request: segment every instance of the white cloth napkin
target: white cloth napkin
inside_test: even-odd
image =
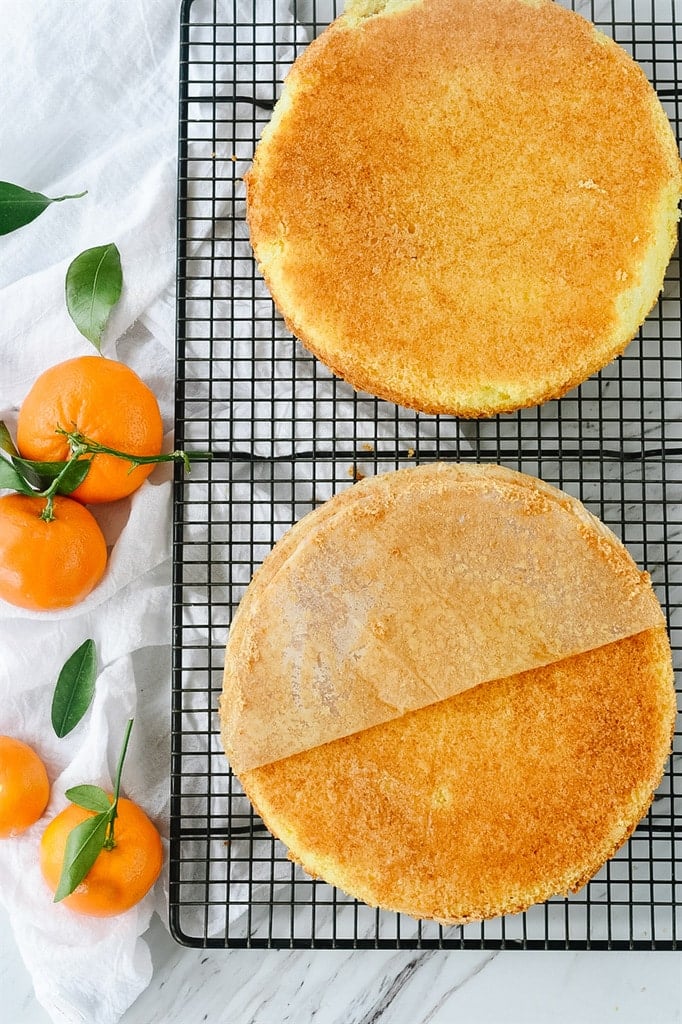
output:
[[[103,353],[131,365],[159,397],[170,449],[174,390],[174,291],[178,28],[179,5],[163,0],[74,0],[60,4],[24,4],[16,0],[0,0],[0,118],[4,129],[0,178],[55,196],[89,189],[86,198],[53,206],[31,224],[0,240],[0,416],[14,429],[18,407],[36,376],[53,363],[94,351],[70,322],[62,298],[67,264],[84,248],[115,241],[121,251],[125,291],[106,331]],[[8,911],[18,946],[33,979],[38,999],[55,1021],[114,1024],[151,979],[151,958],[142,936],[155,909],[167,919],[167,873],[140,905],[120,917],[101,920],[83,917],[54,904],[38,870],[38,841],[48,819],[65,806],[64,789],[82,782],[109,786],[127,718],[134,715],[135,724],[124,774],[123,791],[143,806],[166,837],[168,829],[170,630],[170,469],[161,466],[131,499],[94,510],[112,550],[106,578],[85,602],[65,612],[37,615],[0,603],[0,732],[26,740],[44,759],[53,787],[46,816],[19,839],[0,841],[0,899]],[[60,666],[87,636],[96,640],[100,670],[93,707],[71,736],[58,741],[50,726],[51,695]],[[268,22],[291,23],[286,0],[242,0],[224,7],[239,20]],[[278,55],[281,75],[291,57],[286,29]],[[272,60],[272,46],[264,43],[265,59]]]

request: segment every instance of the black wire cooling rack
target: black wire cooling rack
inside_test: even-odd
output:
[[[333,376],[288,336],[254,267],[245,224],[243,176],[291,61],[334,15],[333,1],[184,0],[181,15],[178,242],[177,445],[213,451],[213,459],[175,478],[170,916],[173,933],[180,942],[196,946],[455,948],[679,948],[682,931],[682,744],[677,734],[673,759],[651,810],[626,845],[579,894],[534,907],[524,914],[452,929],[370,909],[298,870],[254,814],[229,770],[219,742],[216,711],[228,625],[251,575],[275,542],[295,520],[361,476],[435,459],[493,461],[540,477],[578,497],[622,539],[640,565],[649,569],[668,618],[676,666],[682,668],[682,377],[680,279],[677,255],[670,265],[663,297],[624,356],[557,403],[478,423],[417,414],[354,391]],[[629,50],[649,75],[679,136],[679,51],[675,0],[607,0],[577,4],[577,9]]]

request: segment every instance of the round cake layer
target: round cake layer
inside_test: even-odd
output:
[[[575,499],[532,477],[497,466],[434,463],[366,479],[314,510],[283,536],[253,578],[230,629],[220,710],[223,742],[232,766],[264,821],[304,868],[372,904],[450,923],[516,911],[584,883],[628,836],[648,806],[669,752],[676,707],[671,659],[662,612],[646,574],[640,572],[621,543]]]
[[[221,708],[225,746],[234,769],[241,772],[364,729],[486,681],[526,671],[663,624],[662,612],[646,573],[641,572],[619,540],[577,500],[535,478],[495,465],[432,463],[365,479],[309,513],[280,539],[251,582],[230,627]]]
[[[551,896],[580,888],[628,837],[649,806],[670,749],[675,710],[670,653],[664,627],[659,627],[570,659],[478,687],[376,727],[240,775],[245,790],[266,824],[310,875],[319,876],[369,904],[447,923],[460,923],[520,911]]]
[[[548,0],[359,0],[296,60],[247,176],[247,211],[252,243],[261,271],[290,328],[313,353],[357,388],[423,411],[482,416],[536,404],[564,393],[621,353],[656,300],[675,241],[682,180],[676,143],[661,105],[643,73],[626,52],[576,14]]]

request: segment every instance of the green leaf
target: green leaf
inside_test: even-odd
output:
[[[12,463],[18,471],[30,485],[39,490],[44,490],[59,474],[66,467],[66,462],[38,462],[24,459],[17,455],[12,457]]]
[[[69,494],[77,488],[83,481],[86,477],[91,467],[92,458],[87,459],[79,459],[74,461],[69,464],[60,481],[58,489],[59,494]]]
[[[11,461],[19,472],[30,485],[40,491],[44,490],[63,472],[67,470],[61,480],[57,489],[57,494],[69,494],[79,486],[88,474],[92,459],[86,459],[74,460],[74,462],[43,462],[24,459],[19,456],[14,456]]]
[[[67,838],[61,876],[54,897],[55,904],[72,893],[85,878],[91,869],[103,848],[109,815],[104,812],[88,818],[72,829]]]
[[[0,449],[1,449],[11,456],[18,456],[18,451],[14,443],[8,428],[4,422],[0,420]]]
[[[51,720],[56,735],[61,738],[68,734],[80,721],[90,705],[94,693],[97,674],[97,656],[95,642],[88,638],[67,660],[62,668],[57,681],[52,702]]]
[[[100,351],[103,332],[112,310],[120,298],[122,287],[122,274],[119,250],[114,243],[86,250],[74,259],[67,271],[65,288],[67,309],[77,329]]]
[[[0,181],[0,235],[5,235],[31,222],[37,217],[49,206],[54,203],[83,197],[87,192],[50,198],[38,192],[30,191],[9,182]]]
[[[23,494],[33,494],[34,492],[23,477],[16,468],[3,458],[0,458],[0,489],[7,489],[19,492]]]
[[[111,802],[106,792],[101,787],[85,784],[68,789],[65,794],[68,799],[73,803],[85,809],[99,813],[108,814],[111,807]]]

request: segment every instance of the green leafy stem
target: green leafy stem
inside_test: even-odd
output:
[[[71,894],[84,880],[103,850],[111,851],[115,846],[115,821],[118,814],[118,805],[122,772],[134,719],[130,719],[127,724],[116,770],[113,798],[97,785],[83,785],[74,787],[66,791],[67,798],[76,805],[96,813],[75,827],[68,835],[60,878],[53,902],[59,902]]]
[[[46,504],[41,514],[41,519],[47,522],[54,520],[54,498],[57,493],[69,493],[82,483],[90,468],[90,460],[84,460],[80,463],[84,468],[75,473],[73,467],[79,463],[79,459],[72,455],[52,482],[45,490],[37,492],[36,496],[46,498]]]
[[[10,182],[0,181],[0,235],[6,235],[30,223],[53,204],[82,198],[87,195],[87,191],[51,198],[41,193],[29,190]]]
[[[127,461],[130,465],[129,473],[143,465],[182,461],[186,471],[190,472],[192,459],[209,459],[213,456],[207,451],[186,452],[181,450],[155,455],[142,455],[120,451],[88,437],[78,430],[75,423],[70,431],[58,426],[56,432],[66,438],[71,453],[69,459],[62,463],[41,463],[22,459],[18,454],[5,425],[0,422],[0,446],[10,457],[12,463],[0,462],[0,486],[45,499],[46,503],[40,517],[48,523],[54,519],[54,499],[57,494],[69,494],[83,482],[89,472],[92,460],[97,454],[106,454]]]
[[[182,460],[184,464],[186,471],[190,472],[190,458],[199,455],[203,457],[210,456],[209,452],[190,453],[180,450],[165,454],[144,456],[123,453],[89,438],[76,429],[70,431],[57,427],[57,433],[67,438],[72,454],[72,458],[79,458],[87,454],[106,454],[125,459],[131,463],[130,472],[142,465]]]

